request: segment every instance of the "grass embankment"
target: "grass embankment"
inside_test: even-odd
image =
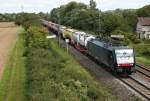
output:
[[[139,45],[135,45],[134,47],[136,52],[136,59],[137,63],[139,63],[146,66],[146,67],[150,68],[150,45],[140,44]]]
[[[23,34],[20,34],[18,39],[17,42],[16,42],[14,47],[11,52],[8,60],[5,66],[5,67],[2,78],[0,82],[0,101],[26,101],[26,96],[25,98],[26,92],[25,88],[26,84],[26,77],[25,62],[25,58],[23,57],[24,47],[24,38]]]
[[[28,93],[28,100],[31,101],[116,101],[116,100],[109,92],[109,90],[102,86],[92,78],[92,77],[73,57],[69,55],[61,48],[58,45],[54,40],[47,40],[45,34],[39,32],[37,28],[33,28],[32,30],[30,29],[29,32],[27,44],[28,48],[27,55],[28,77],[28,88],[29,86]],[[33,31],[34,30],[36,30],[36,34],[35,31]]]
[[[142,56],[140,57],[136,57],[137,61],[137,63],[138,63],[145,66],[150,69],[150,58]]]

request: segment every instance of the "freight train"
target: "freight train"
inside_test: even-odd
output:
[[[129,75],[134,72],[135,72],[135,58],[134,49],[127,46],[121,44],[117,44],[111,43],[95,36],[91,34],[89,34],[85,32],[70,28],[64,27],[66,26],[59,25],[49,21],[42,20],[43,25],[48,27],[50,30],[54,32],[58,35],[59,35],[64,39],[69,39],[69,43],[71,44],[80,51],[82,52],[86,52],[87,53],[95,59],[101,63],[102,63],[108,67],[109,67],[112,72],[122,74]]]

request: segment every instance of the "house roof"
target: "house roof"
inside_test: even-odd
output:
[[[150,26],[150,17],[138,17],[138,23],[144,26],[145,25],[146,26]]]

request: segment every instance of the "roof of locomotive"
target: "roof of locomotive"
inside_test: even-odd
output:
[[[90,41],[95,44],[96,44],[96,45],[107,49],[113,51],[111,50],[118,49],[128,49],[129,47],[128,46],[117,43],[112,43],[107,41],[101,40],[97,38]]]
[[[73,33],[77,31],[77,30],[71,28],[67,28],[67,27],[63,29],[64,32]]]
[[[85,35],[88,34],[82,31],[76,31],[75,34],[80,34]]]

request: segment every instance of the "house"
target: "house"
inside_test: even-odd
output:
[[[149,39],[150,39],[150,17],[138,17],[138,21],[136,31],[138,34],[139,38],[144,39],[142,38]]]

